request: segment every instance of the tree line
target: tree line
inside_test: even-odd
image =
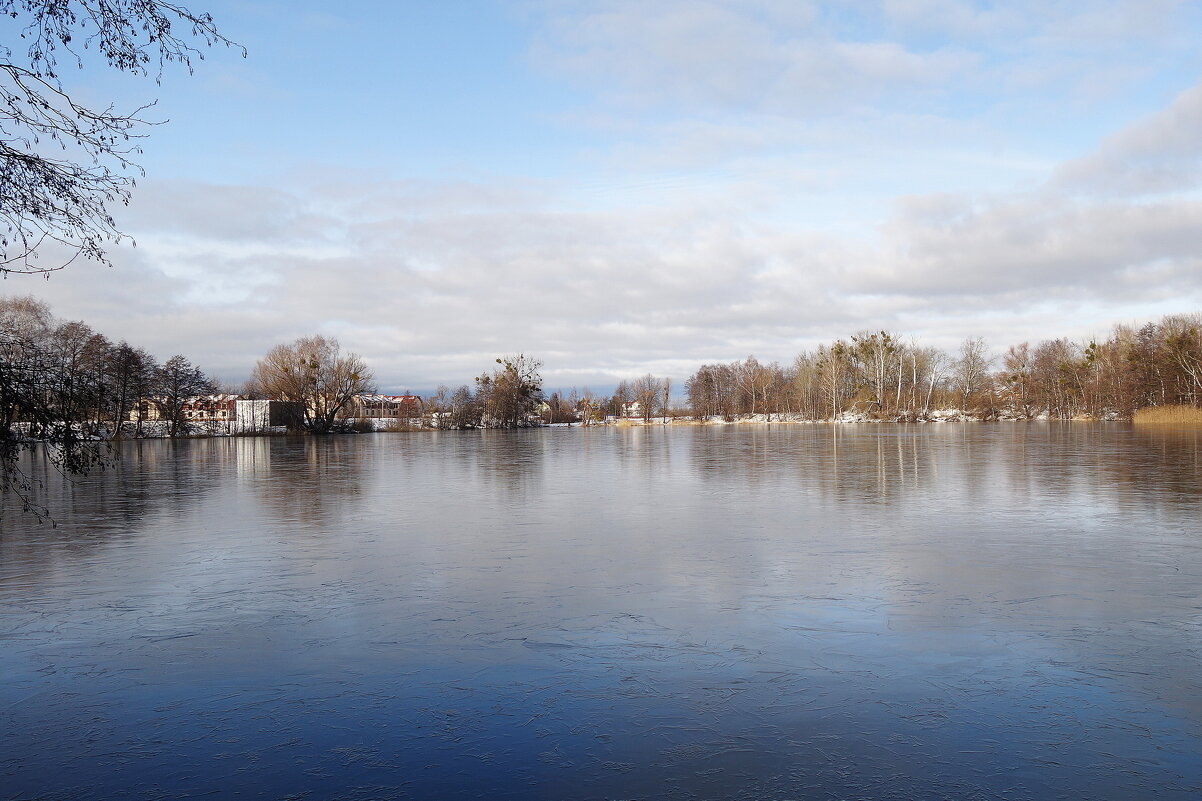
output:
[[[683,396],[674,396],[672,379],[649,374],[619,382],[611,395],[573,389],[548,395],[540,417],[544,423],[597,422],[614,417],[650,420],[658,418],[733,419],[754,416],[811,420],[862,419],[917,421],[953,415],[977,419],[1083,418],[1129,419],[1138,408],[1176,405],[1202,407],[1202,314],[1168,316],[1142,326],[1115,325],[1109,336],[1078,343],[1066,338],[1016,344],[995,356],[984,338],[969,337],[953,353],[907,340],[889,331],[866,331],[799,353],[790,364],[764,363],[752,356],[740,361],[703,364],[683,383]],[[464,385],[453,395],[444,387],[426,403],[435,416],[443,409],[452,409],[457,428],[472,423],[471,391]]]
[[[1180,405],[1202,408],[1202,314],[1168,316],[1142,326],[1115,325],[1108,337],[1079,342],[1064,338],[1015,344],[996,356],[982,337],[966,338],[953,353],[907,340],[889,331],[866,331],[799,353],[790,364],[764,363],[752,356],[740,361],[703,364],[683,383],[683,397],[672,396],[673,380],[650,374],[619,382],[611,395],[598,395],[587,389],[551,393],[542,407],[541,420],[546,423],[578,422],[586,424],[614,417],[650,420],[656,418],[733,419],[754,416],[811,420],[862,419],[915,421],[956,416],[978,419],[1086,418],[1127,420],[1140,408]],[[443,387],[426,405],[436,416],[441,409],[453,409],[455,423],[471,424],[473,417],[458,410],[471,408],[471,392],[465,385],[452,395]]]
[[[277,345],[256,363],[249,380],[237,388],[223,386],[184,356],[178,354],[160,363],[145,349],[121,340],[116,343],[84,322],[55,319],[46,303],[29,296],[0,298],[0,489],[15,489],[26,499],[31,486],[19,467],[19,455],[37,441],[47,445],[46,455],[66,473],[80,473],[107,464],[104,443],[127,436],[143,436],[152,419],[156,435],[184,436],[194,432],[192,414],[198,401],[222,392],[233,398],[282,400],[292,413],[288,428],[319,434],[350,429],[357,399],[377,391],[373,371],[357,353],[343,353],[336,339],[317,335]],[[447,398],[449,411],[436,420],[442,427],[514,427],[530,424],[535,407],[543,401],[541,363],[524,355],[496,360],[497,367],[476,377],[474,391],[464,387]]]
[[[545,399],[541,374],[542,362],[524,354],[514,356],[495,359],[496,367],[485,371],[475,378],[472,385],[465,384],[452,391],[448,386],[439,386],[435,393],[424,400],[424,424],[438,428],[461,429],[488,427],[514,428],[532,424],[532,418]],[[571,420],[577,419],[573,413]]]
[[[759,362],[754,356],[739,361],[703,364],[683,383],[683,396],[674,396],[672,379],[649,374],[619,382],[611,394],[597,394],[587,388],[553,392],[526,406],[540,409],[543,423],[592,423],[615,417],[643,419],[677,417],[734,419],[750,416],[819,420],[847,418],[916,421],[955,414],[973,418],[1129,419],[1137,408],[1174,405],[1202,407],[1202,315],[1171,315],[1139,327],[1118,324],[1107,337],[1078,343],[1065,338],[1015,344],[996,356],[982,337],[966,338],[954,352],[915,343],[888,331],[866,331],[802,352],[789,364]],[[456,428],[477,427],[488,417],[488,376],[476,379],[476,393],[466,384],[453,391],[444,386],[426,400],[427,425]]]
[[[114,342],[82,321],[57,321],[46,304],[29,296],[0,299],[0,436],[11,435],[17,422],[27,424],[21,433],[36,438],[53,438],[48,435],[69,422],[76,433],[86,438],[119,437],[130,431],[126,426],[114,425],[136,418],[131,427],[138,434],[143,420],[134,411],[154,406],[157,418],[168,424],[172,436],[185,431],[186,420],[182,414],[183,406],[194,397],[218,391],[217,383],[181,354],[160,363],[144,349],[124,341]]]
[[[685,383],[686,402],[693,416],[789,415],[814,420],[830,420],[853,413],[876,419],[927,420],[934,411],[958,410],[965,415],[985,419],[1002,417],[1070,419],[1079,417],[1126,418],[1142,407],[1172,405],[1202,406],[1202,315],[1171,315],[1139,327],[1116,325],[1108,337],[1080,343],[1063,338],[1010,346],[1000,357],[993,357],[983,338],[966,338],[954,354],[905,340],[887,331],[864,332],[800,353],[790,365],[764,364],[751,357],[743,361],[702,365]]]
[[[648,374],[618,383],[611,394],[573,390],[544,393],[540,361],[523,354],[496,359],[496,366],[455,390],[442,386],[424,401],[426,424],[449,428],[512,427],[528,424],[537,411],[541,422],[594,422],[610,417],[660,417],[731,418],[759,415],[828,420],[855,414],[875,419],[922,420],[937,411],[955,410],[974,417],[1129,418],[1137,408],[1168,405],[1202,406],[1202,315],[1171,315],[1139,327],[1117,325],[1108,337],[1080,343],[1064,338],[1014,345],[996,357],[981,337],[965,339],[954,353],[906,340],[889,331],[865,331],[801,353],[789,364],[759,362],[754,356],[741,361],[703,364],[683,383],[683,398],[674,397],[672,380]],[[224,391],[251,398],[274,398],[295,402],[299,415],[294,428],[320,433],[337,430],[354,411],[354,398],[377,390],[373,371],[358,354],[344,354],[334,338],[313,335],[273,347],[254,367],[250,380],[238,388],[223,387],[180,354],[160,364],[145,350],[123,341],[113,342],[81,321],[56,321],[45,304],[29,296],[0,299],[0,423],[5,431],[24,421],[36,435],[69,420],[85,435],[139,433],[140,419],[132,411],[150,406],[174,435],[189,431],[183,405],[195,396]],[[111,424],[134,419],[132,427]]]
[[[0,298],[0,489],[9,488],[28,498],[29,483],[18,467],[18,455],[34,440],[49,444],[48,456],[65,472],[83,473],[106,462],[102,442],[130,433],[140,434],[141,416],[128,433],[125,424],[133,410],[153,405],[173,437],[184,430],[183,406],[192,398],[215,391],[215,382],[180,354],[160,363],[145,350],[124,341],[114,342],[81,321],[56,321],[45,303],[28,297]]]

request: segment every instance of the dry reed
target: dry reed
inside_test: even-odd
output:
[[[1202,409],[1190,406],[1173,405],[1169,406],[1146,407],[1136,410],[1133,416],[1133,422],[1143,424],[1201,425],[1202,425]]]

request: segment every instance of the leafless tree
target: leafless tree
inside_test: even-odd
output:
[[[1179,372],[1178,397],[1185,402],[1194,405],[1202,404],[1202,315],[1173,315],[1163,319],[1161,325],[1168,362]]]
[[[254,367],[253,379],[266,394],[303,405],[303,423],[306,429],[315,433],[327,433],[335,429],[338,415],[356,395],[375,392],[373,372],[357,354],[342,355],[337,339],[317,335],[298,339],[294,343],[277,345]]]
[[[718,371],[715,365],[703,365],[685,382],[685,392],[694,417],[700,419],[704,419],[719,414],[720,402],[720,383],[718,377]]]
[[[846,407],[848,401],[854,396],[856,387],[856,371],[850,345],[840,339],[829,346],[820,346],[815,353],[815,359],[818,382],[825,405],[830,411],[830,419],[836,419]]]
[[[1027,418],[1033,417],[1035,413],[1034,397],[1032,383],[1032,359],[1029,343],[1025,342],[1018,345],[1011,346],[1003,358],[1004,371],[1002,376],[1008,400],[1013,408]]]
[[[634,400],[639,404],[640,413],[645,423],[650,421],[659,405],[664,390],[663,381],[649,373],[632,382]]]
[[[633,394],[630,386],[628,382],[624,380],[619,382],[615,388],[613,395],[609,398],[605,405],[607,414],[620,418],[625,416],[627,411],[627,404],[633,399]]]
[[[62,66],[82,68],[97,57],[115,71],[158,79],[167,63],[178,63],[190,71],[193,58],[204,58],[199,47],[233,44],[218,32],[209,14],[196,13],[170,0],[0,0],[0,14],[19,31],[20,39],[0,46],[0,184],[5,188],[0,197],[0,273],[42,273],[60,268],[80,256],[107,264],[106,245],[123,239],[109,211],[112,203],[127,203],[139,168],[132,162],[140,151],[136,143],[149,123],[140,116],[149,106],[123,111],[102,104],[94,106],[67,92],[59,74]],[[38,262],[39,251],[50,243],[66,250],[62,261]]]
[[[1081,410],[1084,363],[1079,347],[1073,342],[1063,338],[1041,342],[1031,355],[1030,390],[1033,406],[1047,412],[1050,417],[1065,419],[1071,418]]]
[[[488,423],[506,428],[512,428],[526,425],[532,412],[543,399],[541,370],[542,362],[520,353],[516,356],[495,359],[500,367],[477,377],[477,400],[483,406]]]
[[[480,424],[480,411],[470,388],[466,385],[462,385],[451,394],[448,423],[451,428],[459,429],[474,428]]]
[[[61,345],[54,336],[62,326],[55,326],[46,304],[27,298],[0,298],[0,491],[13,492],[25,509],[41,515],[48,512],[32,501],[36,485],[19,467],[19,455],[36,440],[45,443],[50,461],[66,473],[84,473],[107,460],[92,411],[95,382],[90,363],[85,365],[83,360],[64,360]]]
[[[567,398],[557,391],[551,393],[546,400],[547,408],[543,416],[543,421],[547,423],[571,423],[577,421],[578,417],[577,407],[579,400],[578,395],[574,388]]]
[[[894,384],[900,368],[898,356],[903,346],[895,336],[886,331],[862,332],[852,337],[852,346],[850,351],[860,372],[864,385],[869,390],[870,400],[882,414],[888,412],[890,405],[890,389]]]
[[[945,352],[936,348],[915,348],[912,351],[915,363],[922,366],[916,369],[914,380],[916,399],[912,406],[915,411],[924,418],[929,414],[933,397],[937,388],[944,384],[951,364],[951,359]],[[925,381],[926,387],[925,395],[921,394],[920,374]],[[918,413],[917,398],[922,397],[921,411]]]
[[[954,365],[951,378],[957,397],[957,402],[960,408],[968,410],[987,388],[989,383],[989,372],[993,359],[988,356],[988,346],[982,337],[971,337],[964,340],[961,344],[958,357]]]
[[[114,423],[114,437],[122,436],[122,425],[132,411],[141,408],[150,395],[152,381],[157,365],[152,356],[143,349],[130,346],[127,342],[122,341],[108,351],[105,368],[111,392],[109,396],[109,407],[111,419]],[[137,431],[141,432],[141,415],[137,415]]]
[[[184,413],[184,406],[194,399],[215,392],[216,386],[214,382],[182,355],[175,355],[155,371],[151,399],[158,411],[160,419],[168,421],[170,437],[174,437],[188,433],[189,423]]]
[[[581,393],[576,407],[583,426],[588,426],[597,421],[597,417],[600,411],[600,405],[599,401],[590,388],[586,386]]]
[[[49,306],[31,295],[11,297],[0,297],[0,329],[6,336],[25,341],[36,341],[45,338],[53,327],[53,319]]]

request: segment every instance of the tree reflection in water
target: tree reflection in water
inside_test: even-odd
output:
[[[363,448],[354,435],[340,436],[270,437],[240,438],[235,441],[238,479],[251,485],[263,506],[277,519],[317,529],[353,515],[363,499],[365,480],[377,467],[375,451]]]

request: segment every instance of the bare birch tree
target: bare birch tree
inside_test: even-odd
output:
[[[957,402],[961,409],[968,409],[975,398],[987,388],[989,381],[989,370],[993,360],[988,355],[988,349],[985,340],[980,337],[972,337],[964,340],[961,344],[958,357],[953,368],[952,379],[957,395]]]

